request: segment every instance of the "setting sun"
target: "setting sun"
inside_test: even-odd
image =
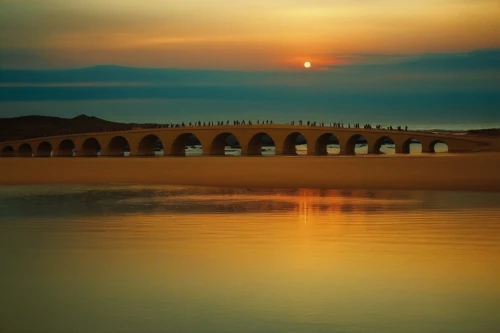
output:
[[[311,67],[311,63],[309,62],[305,62],[304,65],[305,68],[310,68]]]

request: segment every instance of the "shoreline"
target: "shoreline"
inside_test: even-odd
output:
[[[139,157],[59,158],[0,158],[0,185],[55,184],[96,184],[113,183],[150,184],[258,188],[285,188],[348,189],[381,190],[445,190],[468,191],[500,191],[500,153],[476,153],[470,154],[402,155],[386,155],[345,157],[341,156],[306,156],[232,157],[228,156],[184,157]]]

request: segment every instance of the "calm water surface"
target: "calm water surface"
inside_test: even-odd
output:
[[[0,332],[374,332],[420,333],[425,332],[500,332],[500,193],[291,190],[287,191],[127,185],[87,186],[0,186],[0,288]]]

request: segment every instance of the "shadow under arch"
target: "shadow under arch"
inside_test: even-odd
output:
[[[81,153],[81,156],[89,157],[98,157],[101,150],[101,146],[99,142],[96,138],[87,138],[82,145],[82,150],[80,151],[82,152],[77,151],[77,156],[80,156],[80,153]]]
[[[116,136],[112,138],[108,144],[107,154],[108,156],[119,157],[128,156],[128,154],[125,154],[130,152],[130,147],[128,141],[125,137],[121,136]]]
[[[74,151],[76,147],[73,141],[69,139],[65,139],[59,143],[58,149],[57,156],[69,157],[73,157],[74,155]]]
[[[374,144],[373,149],[373,153],[376,154],[395,154],[395,142],[391,137],[387,136],[380,136],[382,137],[378,138]]]
[[[241,147],[239,141],[235,135],[229,132],[224,132],[217,135],[212,141],[210,147],[210,155],[241,155]]]
[[[346,144],[346,154],[349,155],[359,155],[368,154],[368,142],[366,138],[361,134],[353,134],[349,139]]]
[[[435,140],[431,142],[429,146],[429,151],[432,153],[447,153],[449,150],[448,146],[444,141],[440,140]]]
[[[1,156],[4,157],[14,157],[15,155],[14,148],[11,146],[7,146],[2,149],[2,153]]]
[[[19,148],[19,156],[22,157],[32,157],[33,155],[33,150],[30,144],[26,143],[23,143]]]
[[[315,146],[315,155],[338,155],[340,152],[340,144],[337,136],[332,133],[325,133],[320,136],[316,141]]]
[[[293,132],[288,135],[284,141],[283,146],[283,155],[306,155],[307,153],[307,141],[305,137],[305,136],[298,132]],[[296,147],[300,145],[300,150]]]
[[[407,154],[418,153],[422,153],[423,151],[423,146],[421,142],[418,139],[414,138],[408,138],[403,144],[402,149],[402,153]]]
[[[36,155],[38,157],[51,157],[52,153],[52,146],[49,142],[45,141],[43,141],[38,145]]]
[[[137,154],[141,156],[162,156],[161,151],[163,151],[163,145],[161,139],[156,135],[152,134],[148,134],[142,138],[139,144],[138,150]]]
[[[200,141],[194,134],[190,133],[183,133],[178,136],[174,140],[170,151],[170,155],[177,156],[193,156],[202,155],[202,146]]]
[[[264,132],[259,132],[252,137],[249,142],[247,146],[247,155],[256,156],[266,156],[275,155],[275,143],[272,137],[268,134]]]

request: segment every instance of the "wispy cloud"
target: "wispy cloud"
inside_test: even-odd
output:
[[[349,68],[374,69],[380,70],[403,71],[437,72],[456,71],[469,71],[500,70],[500,49],[491,49],[487,50],[479,50],[470,52],[458,53],[444,53],[422,54],[407,55],[395,54],[363,54],[347,55],[344,59],[350,63],[345,64],[332,64],[329,68]]]
[[[498,59],[499,49],[460,53],[401,55],[395,54],[375,55],[355,55],[356,61],[350,64],[331,66],[324,70],[276,71],[183,70],[179,69],[135,68],[115,66],[103,66],[66,70],[0,70],[0,107],[10,115],[29,114],[50,110],[58,114],[68,114],[85,109],[84,105],[94,105],[88,111],[99,110],[99,114],[121,114],[126,108],[128,117],[135,115],[144,119],[167,117],[181,120],[185,112],[204,120],[205,113],[227,118],[241,118],[264,117],[271,112],[278,120],[293,116],[303,118],[307,115],[327,120],[335,117],[353,121],[396,119],[474,119],[481,122],[500,121],[500,65]],[[121,105],[116,110],[112,105]]]

